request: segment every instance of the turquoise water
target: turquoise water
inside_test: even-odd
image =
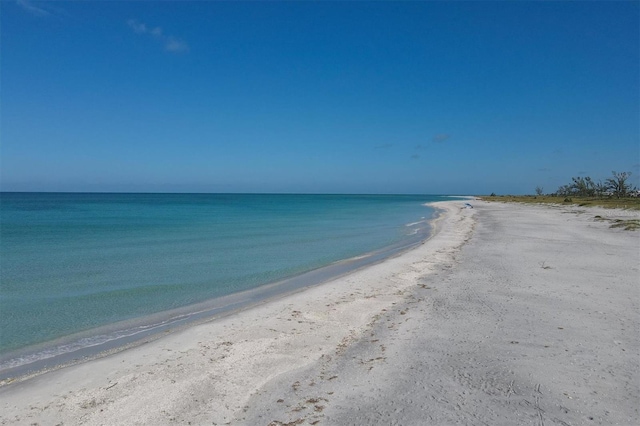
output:
[[[98,327],[177,308],[270,283],[401,242],[425,232],[434,210],[422,204],[441,198],[432,196],[187,194],[2,193],[0,200],[0,355]]]

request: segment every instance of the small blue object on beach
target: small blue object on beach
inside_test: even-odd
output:
[[[473,206],[471,204],[467,203],[465,203],[465,208],[473,208]]]

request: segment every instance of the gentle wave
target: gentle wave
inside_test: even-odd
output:
[[[404,226],[409,227],[411,227],[419,225],[424,225],[428,223],[428,221],[426,220],[420,220],[420,221],[409,223]],[[421,218],[424,219],[426,218]]]
[[[103,345],[107,343],[149,332],[162,327],[170,326],[191,316],[192,315],[185,315],[158,323],[138,326],[134,328],[128,329],[120,330],[111,334],[101,334],[83,338],[65,344],[55,345],[42,350],[11,358],[5,361],[0,361],[0,371],[18,367],[36,362],[53,358],[62,355],[75,352],[81,349],[85,349]]]

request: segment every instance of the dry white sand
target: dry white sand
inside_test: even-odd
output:
[[[181,331],[133,349],[0,388],[0,424],[50,425],[215,424],[280,425],[285,424],[368,424],[439,425],[454,424],[555,425],[610,424],[634,425],[640,423],[640,310],[640,233],[609,228],[609,222],[594,220],[595,215],[607,216],[608,211],[559,207],[539,207],[473,201],[475,209],[461,209],[462,202],[440,203],[447,212],[438,223],[437,235],[418,248],[336,280],[226,317]]]

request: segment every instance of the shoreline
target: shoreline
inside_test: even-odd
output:
[[[475,201],[476,230],[450,264],[416,282],[405,295],[404,300],[373,323],[368,334],[329,359],[324,358],[311,367],[273,379],[251,398],[239,424],[285,424],[299,421],[303,424],[478,424],[504,425],[523,424],[549,425],[608,424],[629,425],[640,424],[640,290],[638,286],[640,243],[640,233],[613,228],[596,218],[602,211],[508,205]]]
[[[406,241],[427,232],[427,220],[434,211],[423,206],[425,202],[443,199],[439,196],[249,195],[204,194],[198,195],[157,194],[141,197],[130,194],[53,194],[14,194],[3,197],[2,210],[3,297],[0,301],[1,333],[0,370],[34,358],[29,355],[44,348],[41,358],[82,346],[86,346],[151,327],[207,306],[191,309],[191,305],[212,301],[216,298],[284,280],[324,266]],[[9,355],[18,355],[8,364]],[[406,223],[418,223],[406,228]]]
[[[208,393],[217,394],[214,424],[229,421],[244,407],[246,400],[270,378],[309,364],[363,332],[374,316],[401,300],[400,290],[413,282],[412,263],[421,262],[426,250],[436,256],[449,256],[434,252],[441,249],[453,250],[452,244],[460,244],[467,235],[453,224],[453,211],[473,213],[459,208],[461,201],[444,201],[429,205],[442,211],[433,222],[431,238],[413,249],[317,286],[260,303],[234,314],[176,331],[160,338],[108,356],[73,365],[0,387],[1,411],[0,422],[19,423],[34,413],[28,407],[18,408],[23,403],[44,408],[37,416],[44,423],[70,422],[77,423],[78,416],[87,409],[93,413],[95,425],[100,423],[103,407],[104,392],[121,394],[114,406],[126,419],[122,423],[165,423],[166,419],[148,417],[149,411],[159,414],[167,404],[175,405],[164,398],[179,398],[181,385],[166,390],[165,385],[181,383],[186,387],[194,386],[205,377],[217,377]],[[128,408],[120,405],[131,403],[134,394],[136,403]],[[398,276],[398,271],[409,274],[405,277]],[[166,393],[165,397],[159,397],[156,392]],[[389,279],[396,282],[389,288]]]
[[[426,228],[402,241],[390,245],[352,258],[345,259],[287,278],[274,282],[265,284],[253,289],[241,291],[167,311],[158,312],[144,317],[113,323],[7,353],[0,357],[0,388],[9,384],[29,379],[46,373],[108,356],[144,344],[180,330],[223,317],[236,314],[252,307],[334,280],[358,270],[396,256],[413,249],[432,237],[434,224],[443,212],[427,203],[423,204],[434,210]]]
[[[135,348],[0,388],[0,424],[188,424],[371,424],[376,423],[421,424],[485,423],[490,424],[634,424],[639,420],[640,392],[640,295],[637,284],[640,234],[612,228],[588,214],[568,209],[506,205],[474,201],[474,209],[462,209],[463,201],[437,203],[448,211],[436,221],[434,236],[414,249],[320,285],[248,308],[242,312],[182,330]]]
[[[433,209],[433,217],[427,220],[429,224],[426,229],[406,239],[382,248],[352,258],[344,259],[310,271],[251,289],[230,294],[167,311],[160,312],[142,317],[106,325],[14,351],[0,356],[0,388],[9,384],[29,379],[46,373],[108,356],[144,344],[162,337],[168,333],[173,333],[193,326],[238,313],[255,306],[334,280],[358,270],[396,256],[413,249],[431,238],[433,234],[433,225],[442,213],[438,208],[429,203],[423,204]],[[86,340],[97,340],[87,345]]]

